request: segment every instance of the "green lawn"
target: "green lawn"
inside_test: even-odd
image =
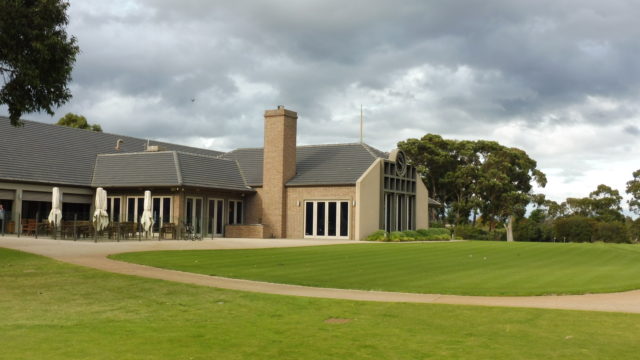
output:
[[[279,296],[230,291],[108,273],[66,264],[24,253],[0,249],[0,359],[300,359],[432,359],[453,358],[496,359],[625,359],[637,357],[640,351],[637,335],[640,331],[640,315],[608,313],[417,304],[372,303]],[[342,324],[324,323],[327,318],[346,318],[352,321]]]
[[[115,259],[159,267],[219,276],[321,287],[427,293],[474,295],[521,295],[574,294],[621,291],[640,288],[640,246],[616,244],[569,244],[484,242],[479,241],[448,243],[363,244],[250,250],[175,251],[130,253],[114,255]]]

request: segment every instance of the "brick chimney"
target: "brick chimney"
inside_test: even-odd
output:
[[[264,116],[264,148],[263,171],[263,205],[262,214],[264,223],[270,226],[274,237],[281,238],[286,238],[286,194],[285,185],[296,173],[296,147],[297,113],[286,109],[281,104],[276,110],[266,110]]]

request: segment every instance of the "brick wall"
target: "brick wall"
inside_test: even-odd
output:
[[[350,239],[354,239],[355,233],[355,212],[359,209],[359,205],[353,206],[353,202],[355,199],[355,186],[325,186],[321,187],[288,187],[286,193],[287,207],[286,238],[304,238],[304,200],[348,200],[350,205],[349,210],[349,215],[350,227],[349,229]]]
[[[261,194],[262,202],[262,222],[270,227],[275,237],[286,237],[286,193],[284,184],[296,174],[296,147],[297,113],[279,106],[277,110],[265,110],[264,129],[264,143],[263,186]]]
[[[225,237],[230,238],[271,238],[272,236],[268,226],[259,224],[254,224],[252,225],[226,225],[225,230]]]

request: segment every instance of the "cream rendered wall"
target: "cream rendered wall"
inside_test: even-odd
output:
[[[429,227],[429,221],[428,198],[428,191],[420,175],[416,173],[416,229],[425,229]]]
[[[356,182],[356,197],[355,240],[361,240],[380,228],[381,194],[381,189],[382,169],[383,159],[377,159]]]

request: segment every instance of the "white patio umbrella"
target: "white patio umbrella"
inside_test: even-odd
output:
[[[95,208],[93,217],[93,221],[96,231],[101,231],[107,227],[109,223],[109,217],[107,211],[107,191],[100,187],[96,189]]]
[[[52,207],[50,213],[48,217],[48,222],[55,227],[59,227],[62,219],[61,202],[61,196],[60,191],[58,187],[53,187],[52,192]]]
[[[150,232],[153,224],[153,218],[151,209],[152,205],[151,193],[148,189],[144,194],[144,209],[141,218],[141,224],[145,232]]]

